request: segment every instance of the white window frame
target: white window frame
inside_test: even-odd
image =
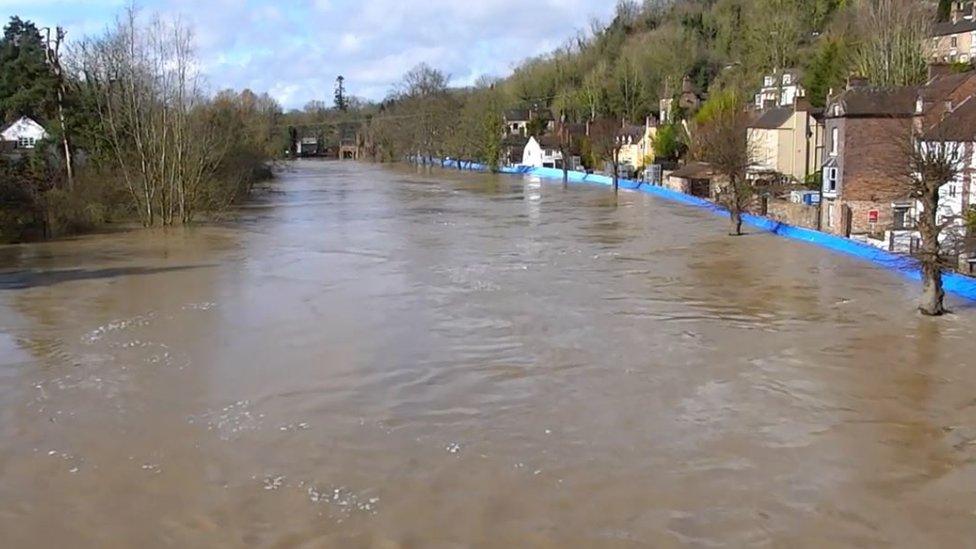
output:
[[[834,203],[830,201],[827,205],[827,218],[826,222],[828,227],[833,227],[834,215]]]
[[[825,192],[833,193],[837,193],[838,180],[839,172],[837,167],[829,167],[824,169],[824,188]]]
[[[831,130],[831,141],[830,156],[838,157],[839,151],[839,128],[835,126]]]

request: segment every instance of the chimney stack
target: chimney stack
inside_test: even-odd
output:
[[[849,76],[847,88],[850,89],[865,87],[868,85],[868,78],[859,75],[853,74]]]

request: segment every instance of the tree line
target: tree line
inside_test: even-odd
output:
[[[55,236],[89,229],[107,222],[136,220],[146,227],[189,223],[200,214],[217,212],[249,193],[254,183],[270,175],[268,163],[281,150],[281,106],[266,94],[227,90],[211,96],[205,92],[192,46],[191,30],[178,22],[154,18],[144,23],[133,10],[128,10],[102,35],[81,39],[62,51],[62,29],[39,29],[32,23],[14,16],[5,27],[0,46],[0,116],[9,123],[25,115],[41,123],[50,136],[28,154],[0,156],[0,239],[15,240],[33,236]]]

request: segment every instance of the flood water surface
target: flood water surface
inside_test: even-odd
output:
[[[350,163],[297,163],[264,194],[223,224],[173,231],[142,231],[0,248],[0,547],[41,547],[974,547],[976,536],[976,308],[954,300],[955,316],[932,320],[914,314],[915,284],[862,261],[764,234],[727,238],[724,218],[640,194],[501,176],[416,171]]]

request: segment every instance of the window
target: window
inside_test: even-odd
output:
[[[839,152],[839,127],[835,127],[831,129],[831,133],[830,156],[837,156]]]
[[[958,39],[955,35],[950,38],[950,47],[955,48],[957,47],[958,43]]]
[[[784,85],[790,85],[792,82],[792,75],[788,73],[783,75],[783,79],[782,80]]]
[[[838,169],[835,167],[831,167],[824,170],[824,192],[836,192],[837,188],[838,178]]]
[[[955,184],[950,183],[948,186],[948,196],[951,198],[955,198],[957,195],[957,188]]]
[[[910,215],[910,206],[895,205],[893,209],[893,229],[900,230],[912,229],[914,225],[913,221]]]
[[[772,86],[774,82],[774,78],[771,76],[768,76],[764,77],[764,86],[768,87]]]
[[[20,137],[17,142],[17,148],[34,148],[36,142],[35,138],[31,137]]]
[[[828,227],[832,227],[834,223],[833,224],[834,218],[834,203],[830,202],[827,206],[827,218],[826,222]]]

